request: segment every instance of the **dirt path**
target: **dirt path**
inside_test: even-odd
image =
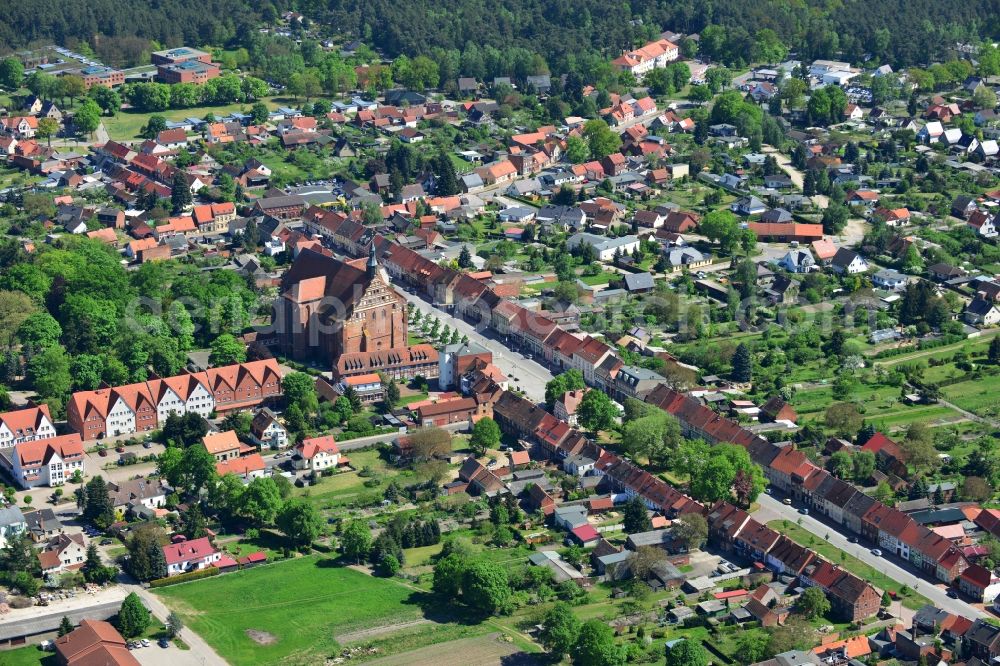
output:
[[[425,618],[395,624],[379,626],[368,629],[349,632],[335,637],[338,642],[342,644],[346,644],[365,640],[385,634],[425,624],[429,624],[433,621]]]
[[[801,191],[804,187],[804,174],[799,170],[791,165],[790,158],[779,152],[772,146],[765,145],[762,149],[762,153],[773,154],[779,166],[790,178],[793,184]],[[827,196],[818,194],[810,197],[814,204],[821,209],[827,208],[829,204],[829,200]]]
[[[467,666],[473,664],[477,666],[531,666],[539,663],[534,656],[521,652],[516,645],[499,640],[499,634],[494,633],[483,636],[456,640],[425,647],[367,662],[372,666]]]

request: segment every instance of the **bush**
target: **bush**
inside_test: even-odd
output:
[[[191,581],[218,575],[221,571],[213,566],[171,577],[153,580],[149,582],[150,588],[158,588]]]

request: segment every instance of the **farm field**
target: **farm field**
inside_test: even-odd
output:
[[[395,581],[371,577],[355,570],[335,566],[332,560],[311,556],[200,581],[156,590],[167,606],[181,615],[187,625],[201,636],[233,666],[257,664],[316,664],[340,651],[340,645],[335,636],[384,624],[396,624],[422,618],[421,607],[412,602],[414,591]]]

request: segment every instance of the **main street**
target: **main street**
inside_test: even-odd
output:
[[[522,390],[528,398],[536,402],[544,400],[545,386],[553,377],[550,371],[535,361],[527,359],[523,354],[509,349],[496,338],[489,337],[478,331],[474,326],[443,311],[417,296],[404,290],[400,289],[407,301],[413,303],[415,308],[420,311],[422,316],[433,316],[440,320],[441,324],[449,326],[492,352],[494,362],[508,377],[510,388]]]
[[[944,589],[925,577],[916,575],[912,566],[891,555],[876,556],[870,550],[872,546],[861,543],[849,543],[848,536],[813,516],[800,514],[796,506],[785,505],[779,499],[767,494],[761,494],[758,499],[761,507],[754,514],[754,518],[763,523],[781,519],[796,523],[813,534],[861,561],[887,574],[896,581],[906,585],[927,598],[938,607],[952,613],[972,618],[993,617],[961,600],[949,597]]]

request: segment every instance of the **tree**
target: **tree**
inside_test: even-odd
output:
[[[736,650],[736,655],[740,662],[748,664],[759,662],[767,656],[769,637],[765,631],[758,629],[754,629],[747,631],[743,631],[737,641]]]
[[[383,383],[385,387],[385,392],[383,402],[387,410],[391,411],[400,401],[400,393],[398,385],[394,379],[387,377]]]
[[[150,116],[141,131],[141,136],[148,139],[155,139],[159,133],[166,129],[166,119],[163,115],[155,114]]]
[[[97,128],[100,124],[100,120],[102,111],[98,105],[92,99],[86,99],[80,106],[73,115],[73,125],[79,133],[86,135],[91,135]]]
[[[207,532],[207,527],[205,517],[198,503],[193,501],[187,510],[181,516],[182,521],[181,530],[185,537],[190,540],[200,538],[206,536]]]
[[[428,427],[417,430],[409,436],[412,453],[412,461],[417,462],[426,461],[438,456],[448,455],[451,451],[452,434],[448,431],[435,427]]]
[[[648,513],[647,508],[642,498],[636,495],[631,498],[625,505],[623,511],[623,523],[625,532],[629,534],[648,531],[652,529],[652,523]]]
[[[581,626],[577,640],[571,652],[573,663],[578,666],[623,666],[626,662],[626,654],[624,646],[620,646],[616,643],[612,629],[603,620],[593,619],[586,622]]]
[[[59,628],[57,633],[58,637],[64,636],[70,633],[74,630],[74,626],[67,616],[64,615],[61,620]]]
[[[607,123],[601,119],[592,119],[585,123],[582,134],[587,141],[592,159],[599,160],[619,150],[621,146],[621,137],[611,130]]]
[[[24,76],[24,67],[21,61],[17,57],[9,56],[0,61],[0,85],[11,90],[16,90],[21,86]]]
[[[738,504],[744,507],[749,506],[763,490],[765,482],[761,468],[752,462],[746,449],[739,446],[723,443],[709,448],[704,458],[688,466],[691,475],[690,488],[692,496],[700,500],[708,502],[732,499]]]
[[[617,409],[606,393],[592,389],[584,395],[577,409],[578,420],[584,427],[593,432],[605,431],[611,429],[618,415]]]
[[[539,637],[542,644],[553,658],[560,659],[567,653],[571,651],[579,636],[581,624],[572,611],[571,607],[566,602],[557,602],[546,614],[542,622],[542,627]]]
[[[622,429],[621,441],[625,450],[632,456],[646,456],[652,465],[668,468],[671,455],[677,451],[683,438],[679,422],[676,418],[661,410],[655,408],[649,413],[629,420],[629,405],[627,401],[626,406],[626,421]],[[640,406],[646,404],[639,402]]]
[[[102,530],[106,529],[115,521],[115,516],[113,504],[109,494],[107,484],[104,478],[98,475],[91,478],[85,486],[85,496],[86,500],[83,509],[83,518]]]
[[[91,87],[89,95],[100,108],[103,114],[109,116],[115,116],[121,108],[122,102],[121,96],[116,90],[100,85]]]
[[[824,422],[827,427],[834,430],[842,437],[849,437],[856,433],[862,424],[863,418],[858,409],[853,403],[841,402],[830,405],[826,410],[824,417]]]
[[[321,534],[323,521],[321,516],[313,505],[301,499],[292,499],[285,503],[278,515],[276,524],[281,531],[299,547],[307,546],[314,542]]]
[[[58,321],[47,312],[42,311],[28,315],[17,329],[16,339],[32,353],[56,345],[62,334],[62,329]]]
[[[100,584],[104,584],[114,579],[116,572],[114,567],[105,566],[102,561],[95,541],[91,541],[88,545],[86,559],[81,570],[86,581],[90,583]]]
[[[485,616],[496,614],[505,610],[508,606],[511,594],[511,588],[506,569],[498,563],[481,560],[472,563],[464,570],[462,581],[462,599],[466,605]]]
[[[994,337],[990,343],[987,356],[989,362],[994,365],[1000,365],[1000,337]]]
[[[566,159],[575,164],[586,162],[590,155],[590,148],[587,142],[578,136],[573,135],[567,138],[567,147],[565,153]]]
[[[192,202],[192,193],[183,170],[178,169],[174,175],[171,188],[171,202],[174,214],[179,214],[191,206]]]
[[[853,479],[859,483],[864,483],[868,481],[875,470],[876,462],[875,454],[870,451],[864,450],[860,450],[855,453],[852,458],[853,472]]]
[[[118,616],[118,628],[124,638],[134,638],[143,634],[149,625],[150,621],[150,613],[136,593],[132,592],[125,599],[120,608]]]
[[[470,448],[479,455],[485,455],[485,452],[490,449],[495,449],[499,446],[501,439],[501,432],[499,427],[495,421],[489,417],[484,417],[476,422],[472,430],[469,442]]]
[[[245,362],[246,358],[246,348],[244,344],[238,340],[231,334],[224,333],[214,339],[211,344],[211,351],[209,359],[209,363],[214,366],[221,366],[235,364]]]
[[[691,639],[685,639],[666,648],[666,666],[707,666],[709,662],[709,655],[703,646]]]
[[[458,258],[458,264],[460,268],[469,268],[473,266],[472,256],[470,251],[468,245],[463,245]]]
[[[241,515],[260,525],[269,525],[273,524],[282,505],[282,499],[279,491],[273,479],[268,477],[260,477],[252,480],[242,495]]]
[[[993,495],[993,491],[988,482],[981,477],[973,476],[966,476],[963,481],[961,491],[962,498],[967,501],[973,501],[982,503],[991,499]]]
[[[546,384],[545,391],[545,399],[549,410],[551,411],[557,399],[568,391],[582,389],[586,386],[582,373],[576,369],[571,369],[563,372],[556,376]]]
[[[343,553],[348,560],[353,560],[356,564],[368,558],[372,545],[372,539],[370,530],[363,521],[353,521],[342,532],[340,541]]]
[[[914,422],[909,425],[904,439],[900,443],[900,447],[906,455],[907,463],[920,470],[928,470],[938,462],[937,453],[933,443],[933,434],[924,422]]]
[[[673,531],[676,538],[689,550],[693,550],[700,549],[706,540],[708,535],[708,528],[706,518],[698,513],[688,513],[681,516],[674,522]]]
[[[180,465],[182,481],[181,485],[191,493],[196,495],[202,488],[209,487],[217,476],[214,456],[207,451],[203,446],[190,446],[183,452]]]
[[[132,530],[126,543],[129,552],[128,569],[133,576],[141,581],[147,581],[167,577],[167,566],[162,546],[167,540],[162,528],[152,523],[148,523]]]
[[[711,240],[718,242],[722,252],[729,254],[738,246],[741,231],[738,219],[733,213],[727,210],[716,210],[706,214],[699,224],[699,232]]]
[[[988,110],[993,109],[997,106],[997,94],[988,86],[982,85],[974,91],[972,98],[975,108]]]
[[[843,479],[852,476],[853,468],[852,457],[850,453],[844,450],[833,453],[827,463],[827,468],[829,472],[838,478]]]
[[[744,343],[740,343],[737,347],[732,358],[732,377],[734,381],[741,382],[748,382],[752,381],[752,359],[749,349]]]
[[[170,611],[167,617],[166,624],[166,629],[167,633],[170,638],[177,638],[184,626],[182,619],[176,612]]]
[[[800,596],[796,603],[796,607],[803,616],[810,620],[817,617],[824,616],[830,611],[831,605],[823,590],[818,587],[808,587]]]
[[[46,117],[38,120],[36,135],[38,137],[47,140],[47,144],[51,147],[51,138],[58,134],[59,124],[55,119]]]
[[[468,554],[450,553],[438,560],[434,567],[432,588],[436,594],[446,599],[453,600],[459,597],[464,576],[464,572],[468,562]],[[451,542],[445,542],[446,549]],[[442,554],[446,553],[443,548]]]
[[[62,346],[53,346],[43,350],[30,359],[27,369],[27,376],[31,385],[43,399],[52,399],[60,401],[68,394],[72,385],[72,379],[70,373],[70,357]]]
[[[313,414],[318,410],[319,404],[316,388],[315,379],[306,373],[297,371],[287,374],[282,381],[282,388],[285,398],[286,405],[298,405],[305,415]]]

